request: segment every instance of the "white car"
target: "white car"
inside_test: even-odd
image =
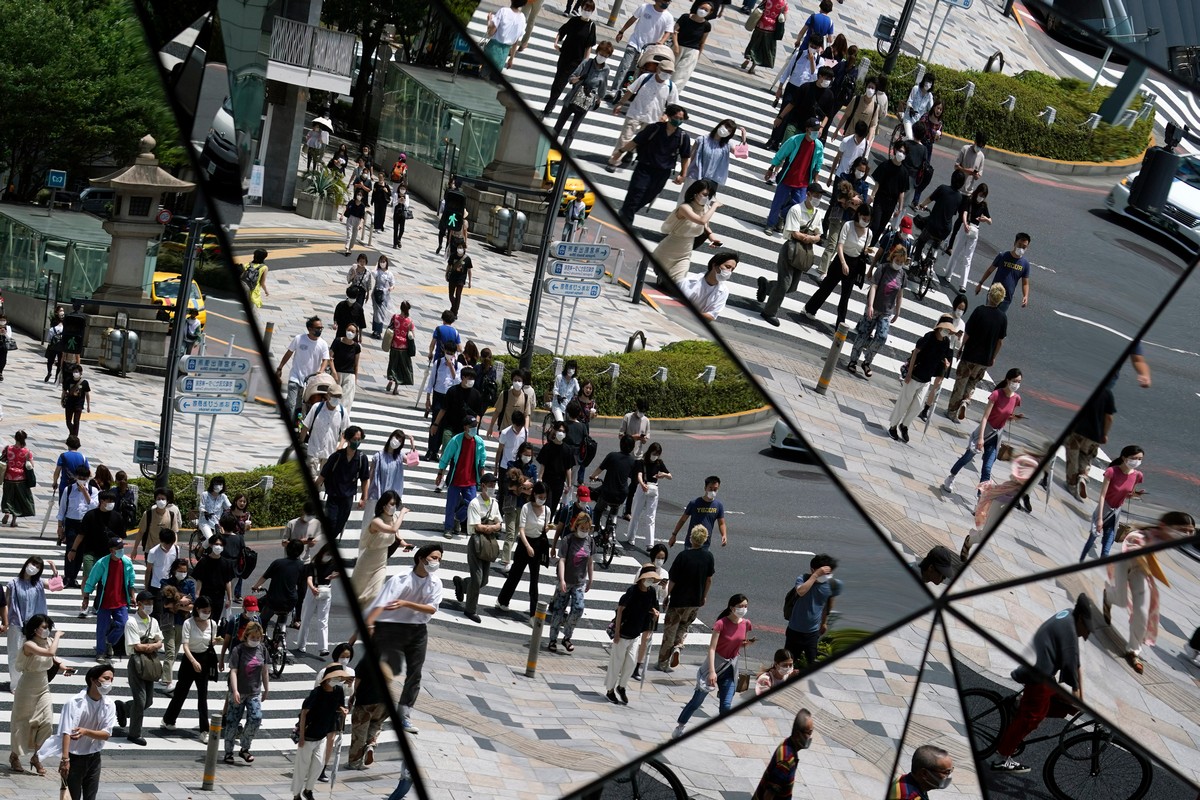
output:
[[[806,454],[810,452],[806,443],[794,434],[792,430],[784,420],[780,419],[774,425],[769,440],[770,447],[777,452],[784,451]]]
[[[1149,214],[1129,207],[1128,202],[1133,181],[1138,173],[1131,173],[1113,187],[1107,197],[1106,204],[1110,211],[1163,230],[1194,252],[1200,252],[1200,157],[1185,156],[1169,190],[1168,201],[1161,214]]]

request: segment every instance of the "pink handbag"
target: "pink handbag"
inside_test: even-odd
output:
[[[404,456],[404,462],[406,467],[413,467],[418,465],[420,460],[418,455],[415,450],[409,449]]]
[[[733,147],[732,153],[735,158],[742,159],[748,158],[749,154],[749,144],[738,144]]]
[[[47,580],[47,587],[49,591],[54,592],[61,591],[64,587],[64,582],[61,576],[56,575]]]

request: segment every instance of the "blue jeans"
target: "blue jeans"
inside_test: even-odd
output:
[[[128,617],[128,607],[123,605],[114,609],[100,609],[98,612],[96,628],[96,652],[98,658],[105,655],[107,650],[123,639],[126,624]],[[99,587],[96,591],[103,591]]]
[[[773,227],[781,224],[792,206],[804,202],[807,195],[807,187],[789,187],[780,182],[776,187],[773,199],[767,219],[767,227]]]
[[[1119,509],[1108,508],[1106,512],[1102,529],[1103,535],[1101,557],[1105,557],[1109,555],[1115,540],[1117,522],[1119,515]],[[1080,564],[1086,559],[1097,539],[1098,535],[1095,530],[1098,508],[1091,514],[1092,526],[1086,543],[1081,554]]]
[[[567,592],[563,593],[556,587],[555,593],[550,604],[550,611],[551,615],[549,636],[551,644],[556,642],[561,627],[565,641],[571,639],[575,628],[585,609],[585,600],[584,585],[568,586]],[[569,604],[571,613],[566,613]]]
[[[993,435],[984,436],[983,461],[980,480],[981,483],[990,480],[991,471],[998,454],[1000,435],[998,432]],[[960,470],[972,461],[976,452],[974,445],[977,439],[973,437],[965,452],[959,458],[952,467],[950,471],[950,476],[956,476]]]
[[[453,531],[457,520],[465,524],[467,516],[467,508],[472,500],[476,497],[476,486],[461,487],[450,485],[447,489],[444,524],[443,531]]]
[[[724,714],[730,710],[733,698],[736,690],[738,670],[735,663],[718,674],[717,693],[719,700],[719,713]],[[697,688],[694,692],[693,696],[685,706],[677,720],[678,724],[682,725],[686,724],[703,703],[708,693]]]
[[[388,796],[387,800],[403,800],[407,795],[413,785],[413,781],[411,775],[406,768],[402,768],[401,776],[399,782],[393,792]]]

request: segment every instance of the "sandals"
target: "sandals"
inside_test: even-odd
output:
[[[25,770],[22,765],[18,757],[15,753],[11,753],[9,761],[10,767],[10,772],[15,773],[24,774]]]
[[[852,361],[847,364],[846,368],[849,373],[857,375],[858,368],[857,363],[858,362]]]
[[[566,652],[573,652],[575,648],[571,640],[569,639],[563,639],[563,646]]]
[[[239,756],[247,763],[254,763],[255,758],[250,752],[246,750],[239,751]]]
[[[865,377],[869,379],[872,377],[873,373],[872,369],[870,365],[864,363],[863,368],[863,373]]]
[[[1125,657],[1126,661],[1133,669],[1139,675],[1143,674],[1144,668],[1144,664],[1140,658],[1133,652],[1128,652]]]
[[[557,653],[558,649],[557,643],[553,641],[550,641],[547,647],[548,651],[552,653]]]
[[[47,772],[40,762],[40,760],[36,754],[31,758],[31,765],[38,775],[42,777],[46,776]]]
[[[226,753],[223,759],[223,763],[228,764],[235,764],[234,754],[230,752]]]

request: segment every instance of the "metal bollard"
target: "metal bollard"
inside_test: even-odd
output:
[[[821,374],[815,387],[815,391],[822,395],[826,394],[842,348],[847,338],[848,332],[848,327],[844,321],[837,328]]]
[[[202,790],[207,791],[214,791],[215,778],[218,750],[220,745],[222,732],[222,714],[213,714],[210,718],[209,739],[205,757]]]
[[[544,601],[539,601],[536,612],[532,620],[533,626],[525,675],[527,677],[535,677],[537,661],[543,629],[546,619],[548,603]]]
[[[263,340],[264,340],[264,347],[267,354],[269,354],[273,335],[274,325],[273,321],[268,321],[265,325]]]

